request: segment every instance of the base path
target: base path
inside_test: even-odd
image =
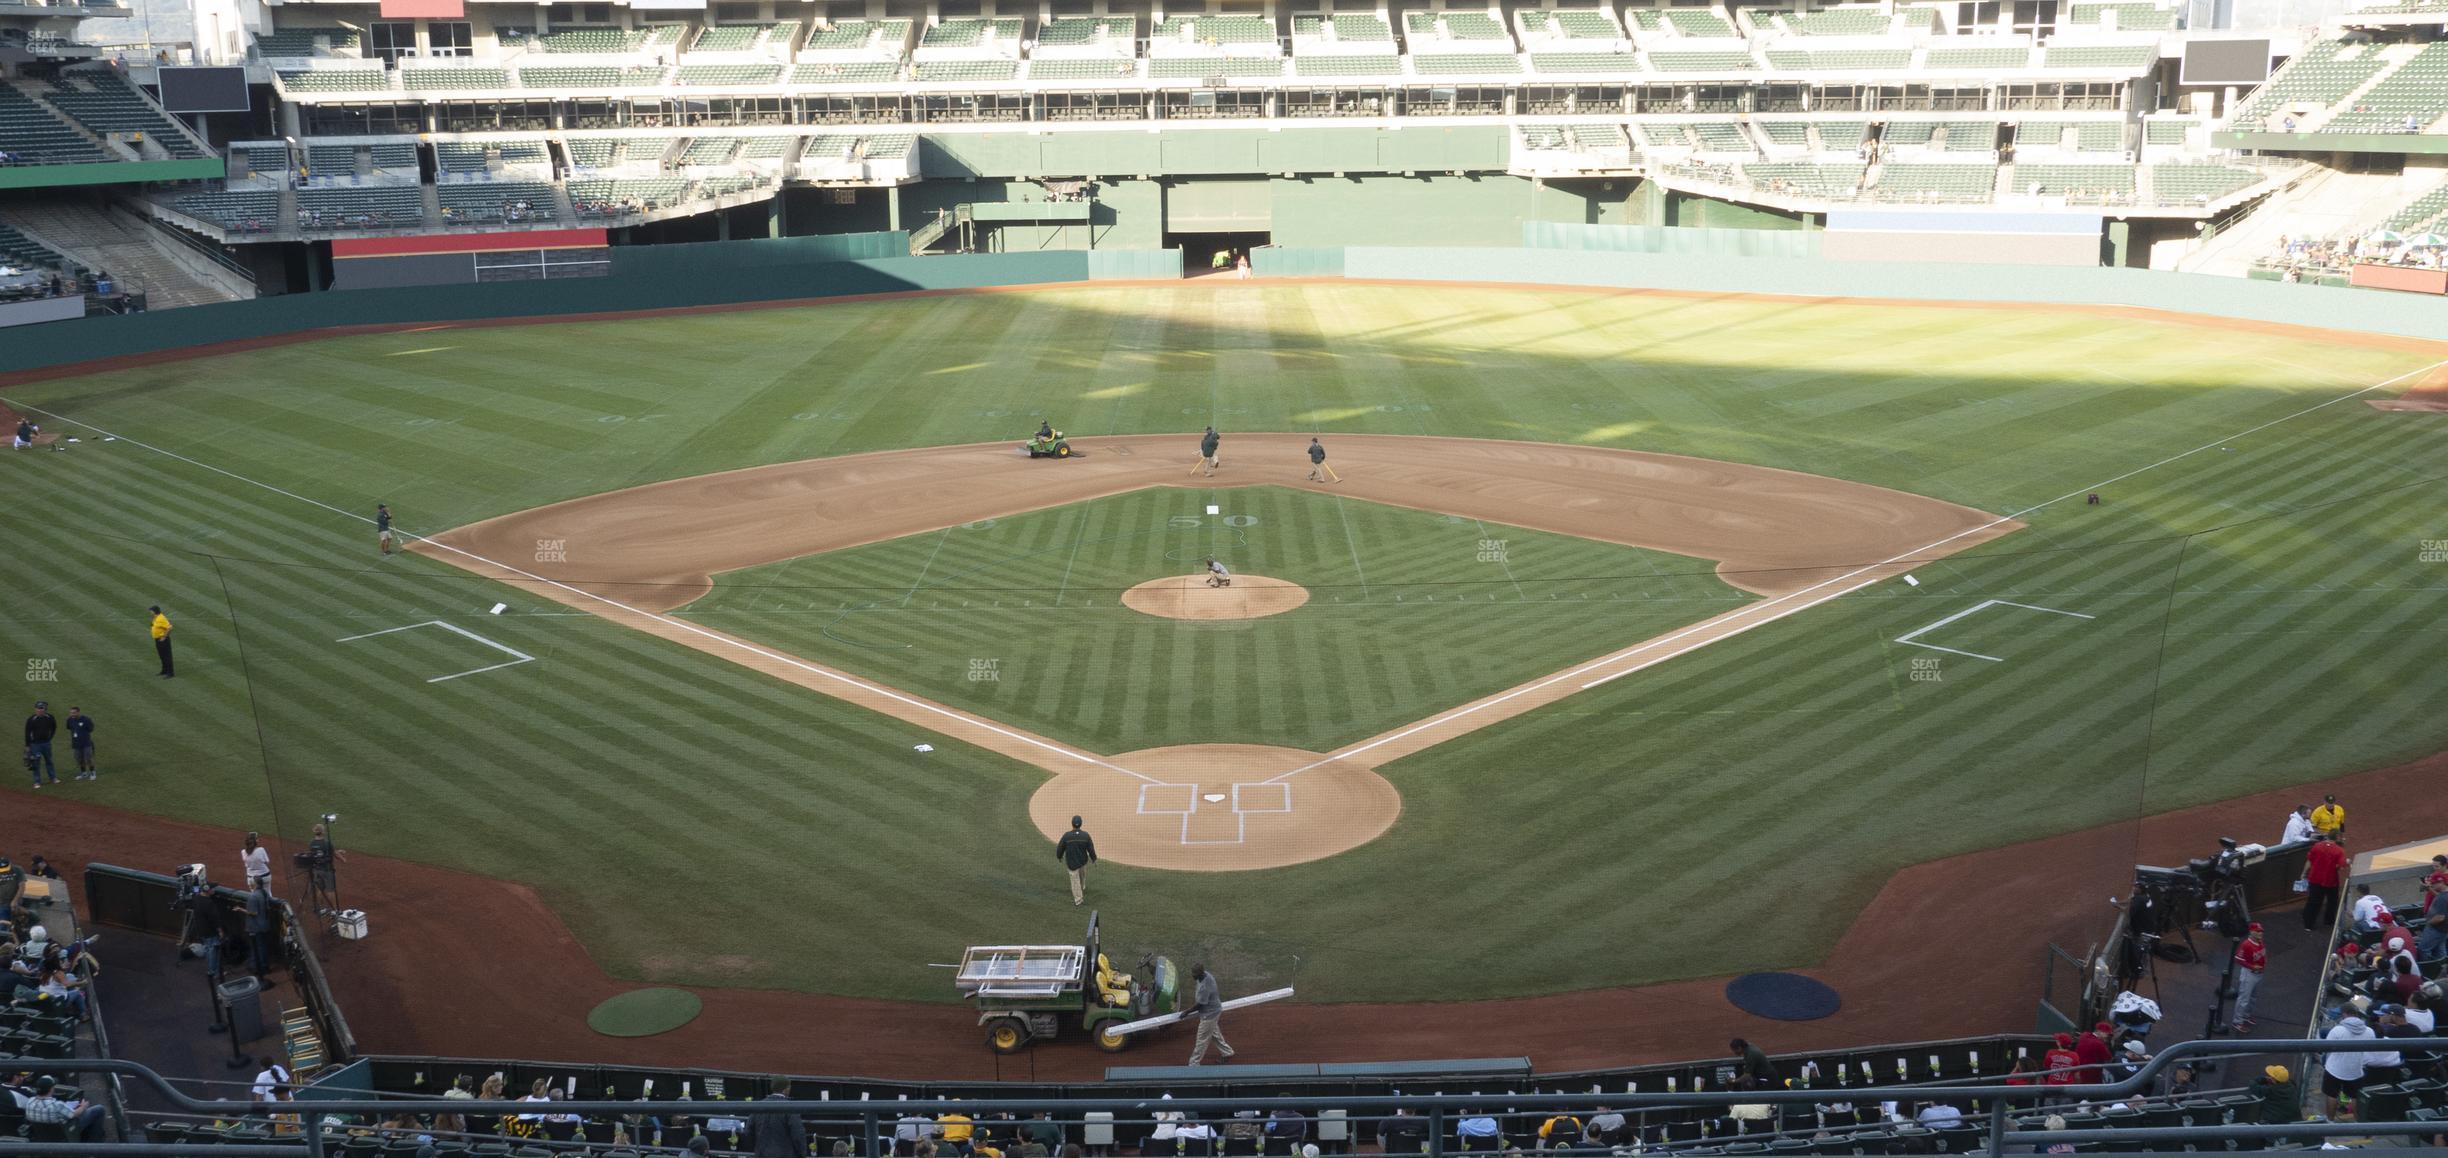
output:
[[[1031,812],[1050,841],[1076,812],[1091,816],[1111,859],[1151,867],[1205,871],[1274,867],[1342,852],[1387,831],[1400,801],[1373,768],[1998,537],[2022,524],[1939,500],[1843,480],[1711,460],[1555,444],[1426,437],[1338,435],[1329,449],[1342,484],[1307,483],[1306,434],[1227,435],[1220,474],[1187,480],[1197,443],[1192,435],[1073,438],[1086,458],[1030,460],[1009,443],[927,448],[800,461],[675,480],[581,498],[487,520],[414,544],[437,559],[1038,767],[1052,775]],[[1623,640],[1621,650],[1326,754],[1270,754],[1195,782],[1224,785],[1221,801],[1203,790],[1178,800],[1179,776],[1088,751],[668,614],[711,590],[714,574],[1159,486],[1206,488],[1264,484],[1311,487],[1364,500],[1709,559],[1723,581],[1764,598],[1650,640]],[[1305,590],[1256,577],[1208,590],[1199,577],[1165,576],[1134,591],[1137,610],[1196,618],[1211,594],[1216,614],[1270,614],[1296,607]],[[531,563],[544,539],[561,543],[559,559]]]

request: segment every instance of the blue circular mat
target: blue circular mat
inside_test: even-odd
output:
[[[1740,975],[1727,984],[1726,997],[1729,1002],[1745,1012],[1765,1018],[1787,1021],[1804,1021],[1825,1018],[1837,1012],[1841,1005],[1840,997],[1834,989],[1818,981],[1798,974],[1778,972],[1765,972]]]

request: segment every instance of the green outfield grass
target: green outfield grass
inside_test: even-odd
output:
[[[1753,597],[1720,581],[1705,560],[1276,487],[1215,490],[1160,488],[729,573],[682,616],[1104,753],[1206,742],[1260,743],[1324,752],[1733,608]],[[1145,580],[1197,572],[1211,555],[1237,571],[1299,583],[1312,593],[1306,606],[1264,619],[1202,623],[1159,619],[1120,605],[1122,591]]]
[[[414,556],[377,561],[365,515],[382,499],[416,532],[636,483],[826,454],[1019,438],[1043,415],[1075,433],[1238,430],[1413,433],[1593,443],[1759,463],[1891,486],[2005,514],[2029,509],[2030,529],[1920,571],[1921,587],[1882,584],[1386,767],[1406,806],[1388,837],[1349,854],[1286,869],[1216,876],[1105,867],[1098,900],[1117,944],[1205,957],[1236,989],[1297,980],[1305,1000],[1444,999],[1625,983],[1812,962],[1898,866],[2427,754],[2448,741],[2438,604],[2448,565],[2421,561],[2422,541],[2440,539],[2442,416],[2376,413],[2350,396],[2428,361],[2407,353],[2097,316],[1534,291],[1261,283],[1000,294],[629,321],[352,337],[7,389],[7,402],[63,413],[194,463],[119,441],[1,457],[0,637],[38,695],[97,715],[106,777],[72,798],[298,836],[320,811],[340,811],[345,846],[530,882],[564,913],[597,961],[623,977],[945,999],[936,962],[965,942],[1075,936],[1077,918],[1024,809],[1038,772]],[[1091,720],[1068,697],[1143,684],[1179,696],[1183,670],[1124,652],[993,705],[1013,718],[1072,719],[1101,735],[1205,725]],[[1556,633],[1555,652],[1606,647],[1589,621],[1492,608],[1466,630]],[[180,680],[155,681],[141,610],[161,601],[179,622]],[[341,643],[341,638],[442,618],[536,661],[435,684],[504,654],[436,627]],[[2002,663],[1896,644],[1899,637],[1992,598],[2094,617],[1992,607],[1922,637]],[[1464,606],[1362,604],[1394,632],[1457,623]],[[1091,508],[1013,521],[1050,545]],[[234,876],[230,848],[163,849],[163,865],[206,858]],[[1307,735],[1368,724],[1308,714],[1281,725]],[[692,881],[689,905],[639,905],[677,878]],[[1353,708],[1400,715],[1393,684]]]

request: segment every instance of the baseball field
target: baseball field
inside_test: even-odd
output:
[[[1109,931],[1217,967],[1238,990],[1292,983],[1310,1001],[1458,1000],[1632,984],[1816,962],[1894,872],[1920,862],[2326,778],[2448,748],[2448,682],[2440,679],[2445,414],[2368,406],[2437,382],[2448,348],[2129,314],[1463,287],[1240,283],[1050,289],[701,314],[344,336],[8,387],[0,400],[76,441],[9,456],[0,622],[35,695],[97,716],[104,778],[41,791],[205,824],[296,833],[336,811],[344,847],[533,885],[609,972],[628,979],[942,1001],[961,945],[1077,936],[1048,834],[1078,812],[1107,852],[1089,887]],[[178,679],[156,680],[143,609],[159,602],[177,625]],[[1044,418],[1086,457],[1029,462],[1015,448]],[[370,517],[385,501],[415,547],[379,556]],[[1219,471],[1196,471],[1198,431],[1224,432]],[[1308,481],[1313,434],[1344,481]],[[1191,581],[1212,556],[1236,574],[1230,590]]]

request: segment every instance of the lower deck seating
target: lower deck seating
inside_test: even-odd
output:
[[[2160,204],[2173,205],[2207,203],[2247,188],[2261,181],[2261,174],[2253,170],[2218,164],[2161,164],[2151,168],[2153,199]]]
[[[312,229],[412,228],[424,224],[423,187],[415,185],[308,188],[299,190],[297,197],[301,223]]]
[[[512,182],[449,183],[438,188],[438,199],[447,219],[455,223],[464,222],[555,220],[558,216],[553,187],[545,182]]]
[[[2011,174],[2012,190],[2017,193],[2035,193],[2048,197],[2062,197],[2073,202],[2087,204],[2119,204],[2131,202],[2135,192],[2134,170],[2130,165],[2017,163]]]
[[[1877,184],[1871,191],[1874,200],[1889,202],[1980,203],[1992,200],[1997,178],[1997,168],[1992,165],[1964,164],[1906,164],[1890,163],[1883,166]]]
[[[635,179],[581,179],[568,182],[567,190],[574,208],[581,217],[607,216],[627,212],[668,208],[686,199],[689,182],[679,176]]]
[[[1856,163],[1820,164],[1786,162],[1752,162],[1742,167],[1755,190],[1829,200],[1853,200],[1857,195],[1866,166]]]
[[[243,231],[264,231],[282,227],[278,219],[281,195],[276,191],[215,189],[210,191],[179,196],[172,203],[177,210],[231,229]]]

